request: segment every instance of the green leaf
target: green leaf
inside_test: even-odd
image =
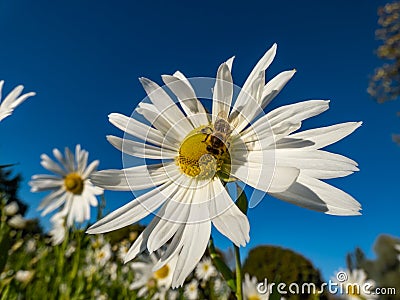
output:
[[[236,185],[237,189],[237,193],[238,197],[236,203],[236,204],[241,211],[246,215],[247,215],[248,207],[248,200],[246,195],[242,188],[237,184]]]
[[[211,259],[212,259],[213,263],[219,272],[221,273],[230,289],[234,292],[236,292],[236,287],[235,278],[233,273],[223,260],[221,258],[220,254],[217,253],[214,246],[212,238],[210,240],[208,249],[209,249]]]
[[[4,230],[6,231],[3,231],[0,237],[0,250],[1,248],[0,255],[0,273],[4,270],[8,257],[8,250],[9,250],[11,246],[11,241],[8,232],[8,230]]]

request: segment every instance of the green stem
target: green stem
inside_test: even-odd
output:
[[[236,296],[238,300],[243,300],[242,283],[242,270],[240,256],[240,251],[238,246],[234,245],[235,258],[236,264]]]

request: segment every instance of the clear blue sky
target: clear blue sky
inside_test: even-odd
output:
[[[30,194],[27,182],[31,176],[44,171],[40,165],[40,153],[50,153],[53,148],[73,147],[78,143],[90,152],[90,159],[100,159],[100,169],[122,167],[121,154],[105,141],[106,134],[121,134],[107,120],[107,115],[113,111],[130,115],[136,104],[146,96],[137,79],[142,75],[161,83],[160,74],[170,74],[179,69],[189,76],[215,76],[218,65],[232,55],[236,55],[233,73],[235,83],[241,85],[257,60],[274,42],[278,42],[278,54],[267,74],[271,76],[285,69],[297,68],[298,72],[289,84],[267,109],[307,99],[331,99],[331,110],[304,123],[305,128],[317,127],[345,121],[364,121],[364,125],[352,136],[328,148],[333,151],[347,155],[359,162],[361,171],[345,179],[330,180],[333,184],[347,191],[363,204],[363,215],[359,217],[334,217],[306,210],[268,197],[249,213],[251,225],[251,241],[247,249],[260,244],[272,244],[290,248],[308,257],[328,277],[332,272],[345,264],[345,254],[359,246],[372,256],[372,243],[381,232],[399,236],[399,196],[400,148],[391,142],[390,133],[400,132],[400,120],[394,115],[400,106],[395,102],[379,106],[366,93],[368,77],[381,62],[373,55],[378,43],[374,36],[377,20],[376,9],[385,1],[251,1],[201,1],[196,4],[185,1],[117,1],[91,0],[51,1],[5,0],[0,2],[1,45],[0,50],[0,79],[5,79],[5,92],[22,82],[28,91],[37,91],[37,96],[30,99],[1,123],[0,163],[19,163],[14,170],[23,174],[24,180],[20,195],[30,206],[29,217],[37,216],[36,207],[44,194]],[[131,200],[130,193],[106,192],[107,209],[112,210]],[[230,245],[226,239],[218,237],[216,244],[225,249]]]

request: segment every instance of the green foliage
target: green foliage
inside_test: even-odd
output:
[[[249,254],[244,263],[243,269],[244,273],[248,273],[257,277],[257,279],[261,282],[267,279],[269,284],[273,282],[278,283],[283,282],[288,286],[294,282],[300,285],[303,283],[315,283],[316,287],[320,287],[322,283],[320,273],[312,264],[309,260],[291,250],[275,246],[259,246],[252,249]],[[292,295],[288,294],[283,296],[287,299],[316,299],[314,295],[301,294],[299,295]],[[326,299],[326,295],[320,295],[318,299]]]
[[[354,269],[364,269],[370,279],[372,279],[376,282],[376,286],[389,288],[390,287],[396,288],[396,291],[400,291],[400,264],[398,256],[400,252],[396,250],[395,245],[400,245],[400,239],[385,235],[380,235],[377,239],[374,245],[374,251],[376,254],[376,258],[372,260],[367,259],[362,250],[358,248],[348,256],[348,267]],[[385,300],[388,299],[400,299],[400,292],[395,295],[380,295],[379,299]]]
[[[382,45],[377,50],[377,56],[385,61],[383,65],[375,70],[375,72],[371,79],[368,91],[377,101],[381,103],[390,100],[396,100],[400,95],[400,1],[393,1],[395,2],[387,3],[385,6],[378,9],[379,21],[378,19],[379,28],[376,32],[377,38],[382,41]]]

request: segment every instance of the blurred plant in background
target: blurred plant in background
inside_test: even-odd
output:
[[[378,103],[383,103],[390,100],[395,100],[399,98],[400,94],[400,1],[393,1],[378,9],[379,20],[378,21],[379,28],[376,32],[376,37],[384,43],[378,48],[376,53],[378,57],[385,61],[385,62],[382,66],[377,68],[369,83],[368,93],[378,101]],[[400,144],[400,135],[393,135],[393,140]],[[400,112],[397,113],[400,117]]]

